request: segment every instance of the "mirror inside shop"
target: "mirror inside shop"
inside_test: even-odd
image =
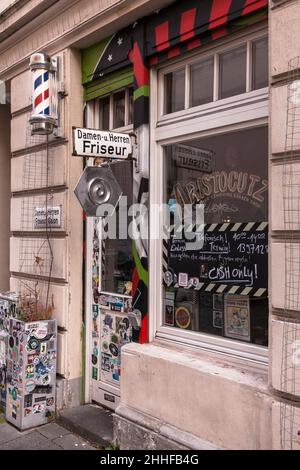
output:
[[[204,204],[204,229],[201,247],[191,244],[185,233],[180,238],[170,228],[168,240],[164,241],[163,278],[164,289],[163,322],[165,326],[214,335],[264,346],[268,346],[268,149],[268,132],[266,126],[260,126],[164,146],[164,202],[168,204],[170,212],[175,217],[175,211],[190,203],[193,213],[197,204]]]

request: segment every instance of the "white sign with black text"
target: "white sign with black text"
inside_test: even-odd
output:
[[[34,225],[35,229],[43,229],[47,227],[52,228],[61,228],[61,206],[52,206],[50,207],[35,207],[34,214]],[[46,212],[47,214],[47,225],[46,222]]]
[[[96,157],[100,157],[114,159],[126,159],[132,152],[132,143],[129,135],[120,133],[90,129],[80,128],[73,128],[73,156]]]

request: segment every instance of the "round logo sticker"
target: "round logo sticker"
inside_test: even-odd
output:
[[[50,384],[51,380],[51,376],[48,374],[44,375],[43,375],[40,380],[40,383],[45,386]]]
[[[37,350],[39,346],[40,343],[38,339],[34,337],[30,337],[28,341],[26,346],[26,350]]]
[[[93,365],[96,365],[98,361],[97,356],[93,354],[92,357],[92,361]]]
[[[178,307],[175,312],[175,317],[176,325],[181,328],[185,329],[189,327],[191,322],[191,315],[189,310],[185,307],[181,306],[182,307]]]
[[[35,382],[32,380],[30,380],[26,382],[25,387],[27,392],[29,393],[33,392],[33,391],[35,388]]]
[[[13,347],[12,350],[12,359],[14,362],[18,362],[19,358],[19,351],[17,347]]]
[[[109,349],[110,351],[113,356],[118,356],[119,352],[118,348],[115,344],[111,343],[110,342]]]
[[[16,400],[17,398],[17,390],[14,388],[12,391],[12,396],[13,400]]]
[[[40,325],[39,328],[38,328],[33,332],[33,336],[34,336],[39,339],[42,339],[46,337],[48,333],[48,330],[47,325]]]
[[[46,400],[46,405],[49,406],[53,406],[54,402],[54,397],[51,397]]]

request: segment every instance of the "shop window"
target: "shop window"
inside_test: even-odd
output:
[[[127,88],[103,97],[99,99],[99,122],[98,126],[100,130],[118,129],[126,127],[131,126],[133,122],[133,87],[129,87]]]
[[[132,124],[133,122],[133,88],[129,88],[128,92],[129,94],[128,98],[129,98],[128,116],[128,124]]]
[[[113,107],[114,124],[113,128],[117,128],[124,127],[125,125],[125,91],[120,91],[122,92],[115,93],[113,97],[113,101],[114,109]]]
[[[160,338],[265,363],[268,359],[268,103],[267,43],[266,29],[261,26],[256,30],[238,35],[203,47],[154,70],[151,76],[151,132],[150,205],[166,204],[169,219],[155,215],[150,216],[149,312],[156,321],[152,324],[153,334]],[[182,213],[187,204],[194,223],[187,225],[189,234],[185,232],[184,219],[178,236],[176,221],[177,211]],[[197,205],[204,207],[204,219],[200,226],[194,225]],[[191,245],[190,236],[197,226],[198,239],[204,243]],[[161,237],[157,237],[158,229]]]
[[[191,107],[211,102],[213,99],[213,85],[214,67],[214,63],[213,56],[207,59],[191,65],[191,104],[190,102]]]
[[[109,130],[109,124],[110,104],[110,98],[109,96],[101,99],[100,100],[100,129],[103,130]]]
[[[169,207],[174,207],[174,203],[183,208],[183,204],[204,203],[204,241],[203,248],[187,249],[188,238],[177,238],[173,232],[166,246],[167,262],[164,267],[164,325],[171,327],[216,335],[265,346],[268,344],[268,304],[267,293],[268,239],[267,225],[268,215],[268,186],[267,177],[268,131],[266,126],[239,131],[165,146],[165,201]]]
[[[168,74],[165,77],[165,104],[166,114],[167,114],[182,110],[185,108],[185,69],[181,69]]]
[[[220,99],[226,98],[232,96],[246,92],[246,46],[244,45],[240,47],[224,53],[219,55],[220,67],[220,86],[219,95]]]
[[[267,86],[268,82],[268,49],[267,38],[263,38],[253,42],[253,50],[252,54],[253,60],[253,89],[258,89]]]
[[[167,70],[164,74],[164,104],[161,115],[166,115],[246,93],[263,88],[268,86],[268,50],[267,37],[263,35],[259,37],[240,41],[236,46],[222,46],[219,50],[215,49],[213,53],[206,52],[200,60],[192,57],[184,67],[177,66],[174,70]]]

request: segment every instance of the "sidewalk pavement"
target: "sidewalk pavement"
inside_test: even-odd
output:
[[[0,413],[0,450],[98,450],[92,444],[54,422],[32,429],[21,432],[5,421],[4,417]]]

